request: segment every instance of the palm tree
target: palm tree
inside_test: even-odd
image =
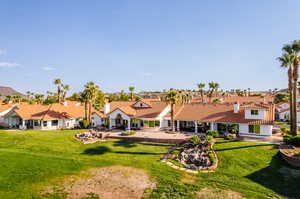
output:
[[[209,89],[208,96],[210,99],[210,103],[211,101],[211,97],[212,99],[214,92],[216,96],[217,92],[217,91],[219,87],[219,84],[215,82],[210,82],[209,85],[210,91]]]
[[[289,85],[289,89],[290,95],[292,99],[290,103],[291,111],[291,132],[293,135],[297,135],[297,93],[298,75],[298,71],[300,60],[300,41],[294,41],[289,45],[285,45],[282,49],[283,53],[282,57],[276,58],[281,62],[281,66],[286,67],[288,67]]]
[[[59,104],[61,101],[61,89],[62,83],[61,79],[56,79],[55,78],[54,83],[57,87],[57,100]]]
[[[201,98],[202,104],[204,101],[204,89],[206,85],[204,84],[206,83],[200,83],[198,84],[197,85],[197,86],[199,90]]]
[[[62,91],[62,99],[64,102],[68,91],[70,90],[70,86],[66,84],[64,85],[62,85],[63,90]]]
[[[9,104],[11,102],[12,96],[8,95],[6,95],[5,98],[5,100],[3,101],[5,104]]]
[[[248,88],[248,96],[252,95],[251,94],[251,88]]]
[[[36,101],[38,104],[42,104],[44,100],[44,95],[42,94],[35,94],[34,96]]]
[[[179,103],[180,99],[178,95],[178,92],[174,90],[170,90],[167,94],[165,98],[165,100],[169,105],[170,103],[171,109],[170,111],[171,115],[171,127],[173,132],[175,131],[174,116],[174,109],[175,105]]]
[[[96,98],[99,91],[99,86],[98,86],[93,82],[88,82],[85,86],[85,91],[84,91],[86,99],[87,99],[88,105],[88,121],[90,125],[91,123],[91,116],[92,106],[95,101]]]
[[[135,87],[131,86],[129,88],[131,101],[132,101],[134,97],[134,93]]]
[[[84,90],[84,91],[80,93],[79,101],[83,103],[84,103],[85,111],[85,118],[83,119],[88,120],[88,115],[87,117],[88,113],[87,115],[88,109],[88,102],[86,90]]]

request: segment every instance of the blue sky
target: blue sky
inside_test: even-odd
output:
[[[91,0],[87,1],[61,0],[42,1],[38,0],[0,0],[0,85],[9,86],[23,92],[30,90],[36,92],[42,92],[48,90],[54,90],[53,79],[60,78],[72,87],[72,91],[79,91],[87,81],[95,81],[105,91],[118,91],[122,89],[127,90],[128,86],[133,85],[138,90],[159,90],[171,88],[181,88],[192,89],[196,88],[196,83],[214,81],[219,82],[222,88],[226,89],[235,88],[260,90],[272,88],[284,88],[287,84],[286,70],[280,68],[278,63],[275,59],[281,54],[282,45],[300,37],[299,13],[300,1],[296,0],[253,0],[249,1],[231,0],[215,0],[209,1],[191,0],[187,1],[177,0],[127,0],[105,1]]]

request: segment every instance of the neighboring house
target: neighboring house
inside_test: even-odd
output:
[[[276,104],[276,117],[275,115],[276,120],[284,121],[288,121],[290,118],[290,106],[289,102],[283,102]],[[300,123],[300,97],[298,97],[297,100],[297,123]]]
[[[79,126],[79,121],[83,119],[85,115],[85,110],[83,105],[77,102],[67,101],[61,104],[40,105],[42,104],[24,104],[16,105],[14,108],[4,115],[4,122],[11,128],[28,129],[32,129],[49,130],[66,128],[67,129],[74,128]]]
[[[192,131],[196,133],[205,132],[209,129],[227,132],[234,126],[238,131],[240,136],[250,136],[254,137],[267,136],[271,136],[272,134],[273,123],[275,114],[275,105],[271,104],[257,104],[239,105],[238,103],[232,104],[207,104],[194,103],[190,104],[177,105],[175,109],[175,118],[174,118],[177,131]],[[137,129],[147,127],[156,127],[162,129],[166,129],[171,127],[170,106],[164,102],[150,101],[143,100],[135,102],[117,102],[107,103],[104,108],[104,112],[108,118],[110,128]]]
[[[215,99],[219,99],[224,103],[233,103],[237,102],[241,104],[255,103],[256,104],[273,104],[274,102],[274,97],[272,96],[263,96],[265,97],[257,96],[235,96],[221,97],[223,96],[217,97],[212,97],[211,99],[206,96],[204,96],[204,103],[208,103],[213,101]],[[197,97],[197,98],[192,99],[192,102],[197,103],[197,102],[200,103],[202,102],[202,98],[201,97]]]
[[[4,124],[4,115],[6,114],[11,110],[12,110],[15,105],[11,104],[0,104],[0,125],[3,124]]]

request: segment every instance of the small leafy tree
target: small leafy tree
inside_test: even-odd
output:
[[[190,143],[195,146],[195,145],[199,145],[201,142],[201,138],[200,140],[199,136],[193,136],[189,139],[189,143]]]
[[[208,136],[217,137],[219,136],[219,132],[215,130],[208,130],[206,133]]]

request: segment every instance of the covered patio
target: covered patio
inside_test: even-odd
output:
[[[189,132],[200,133],[206,133],[208,129],[209,130],[215,130],[219,132],[220,133],[238,133],[239,131],[239,124],[231,123],[211,122],[194,121],[174,120],[176,132],[177,131]],[[171,127],[170,120],[168,122],[168,126]]]

